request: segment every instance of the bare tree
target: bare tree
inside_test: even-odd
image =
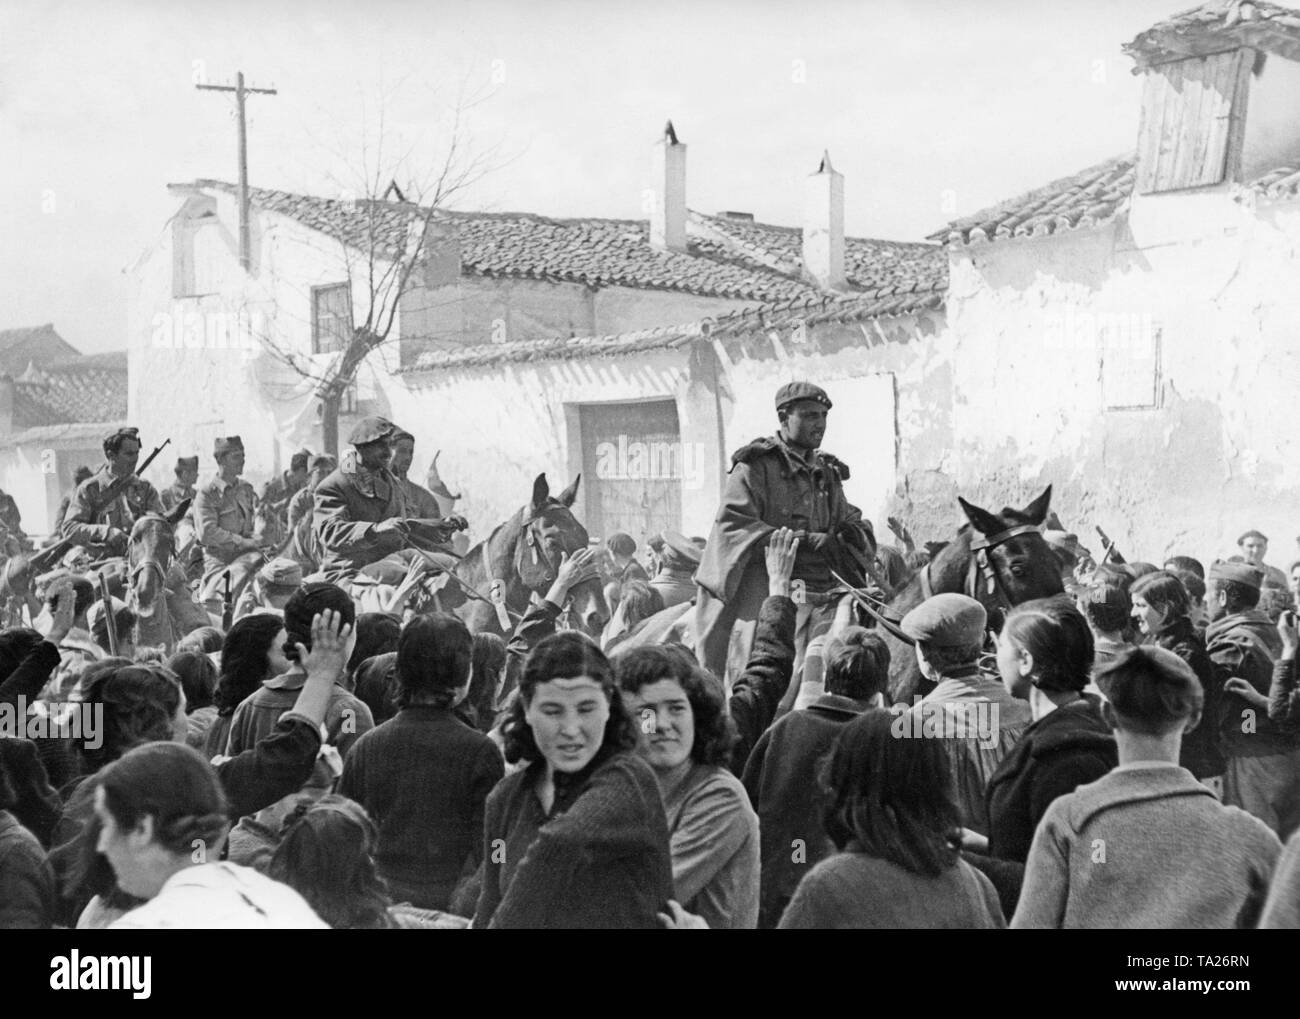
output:
[[[410,180],[405,193],[397,184],[398,175],[406,172],[414,146],[392,159],[385,151],[385,110],[380,106],[376,144],[370,146],[364,125],[359,164],[352,165],[353,186],[344,189],[359,197],[340,203],[340,213],[333,225],[350,288],[352,321],[339,349],[324,354],[303,350],[292,342],[268,332],[260,337],[267,351],[311,384],[322,406],[322,432],[325,451],[337,456],[339,445],[339,418],[343,400],[369,355],[392,339],[402,298],[422,284],[421,271],[444,241],[438,223],[447,203],[494,169],[492,149],[476,151],[467,143],[463,125],[466,111],[482,99],[467,100],[463,83],[451,114],[449,130],[433,171]]]

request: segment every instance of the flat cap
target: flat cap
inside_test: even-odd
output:
[[[353,445],[362,445],[391,437],[395,429],[393,423],[381,417],[373,416],[363,418],[354,426],[348,437],[348,442]]]
[[[197,470],[199,465],[199,457],[196,455],[189,457],[179,457],[176,462],[176,471],[190,469]]]
[[[819,387],[807,382],[796,381],[785,384],[777,392],[775,399],[776,410],[780,410],[788,404],[801,400],[809,400],[820,404],[829,410],[832,406],[832,402],[826,392]]]
[[[686,564],[697,566],[700,564],[702,556],[701,551],[697,545],[688,538],[676,531],[663,531],[664,547],[670,558],[682,561]]]
[[[1210,582],[1221,581],[1230,581],[1261,590],[1265,572],[1256,567],[1243,562],[1224,561],[1220,560],[1213,563],[1210,568],[1208,578]]]
[[[1258,530],[1251,529],[1240,536],[1237,542],[1239,546],[1249,539],[1256,539],[1261,541],[1268,542],[1268,538]]]
[[[303,573],[301,565],[294,560],[286,557],[275,557],[261,567],[258,572],[258,577],[265,583],[282,587],[300,587],[303,581]]]
[[[243,451],[244,447],[240,436],[230,436],[226,437],[217,437],[214,441],[214,448],[213,452],[214,456],[219,457],[227,453],[235,451]]]
[[[905,615],[899,625],[903,632],[916,641],[939,647],[958,647],[976,644],[982,641],[987,619],[986,610],[978,601],[962,594],[942,593],[931,597]]]

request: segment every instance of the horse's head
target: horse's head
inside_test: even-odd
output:
[[[147,513],[136,520],[130,533],[127,554],[129,583],[138,611],[147,615],[162,593],[167,574],[175,555],[175,525],[189,509],[189,500],[185,500],[167,515]]]
[[[543,473],[535,479],[531,501],[525,510],[524,531],[516,548],[515,569],[526,586],[543,596],[555,578],[562,557],[588,547],[590,535],[571,512],[581,475],[557,497],[551,497],[546,477]],[[571,590],[569,611],[577,620],[582,631],[593,637],[598,637],[609,617],[609,610],[598,577],[577,585]]]
[[[1042,494],[1021,510],[1004,507],[997,515],[958,498],[959,502],[973,530],[969,535],[977,562],[981,555],[985,557],[989,569],[981,568],[980,587],[981,600],[1014,606],[1028,600],[1061,594],[1063,586],[1056,558],[1042,535],[1040,528],[1048,513],[1052,488],[1049,484]],[[991,625],[1000,625],[1000,621],[990,618]]]
[[[266,502],[259,502],[254,512],[253,535],[260,545],[279,547],[285,539],[283,521],[279,513]]]

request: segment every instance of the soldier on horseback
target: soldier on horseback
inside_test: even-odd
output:
[[[134,475],[141,451],[139,429],[125,426],[106,437],[103,442],[106,463],[89,478],[78,486],[72,497],[62,528],[62,536],[85,548],[97,559],[124,554],[131,530],[136,520],[147,513],[164,514],[160,495],[151,483]],[[117,497],[99,507],[102,493],[118,479],[127,479]]]
[[[321,573],[326,580],[346,587],[360,574],[387,584],[399,584],[406,577],[414,560],[423,560],[422,554],[410,545],[413,531],[433,548],[443,545],[454,531],[466,528],[464,519],[458,516],[436,521],[414,519],[408,508],[403,488],[389,469],[395,425],[380,417],[366,417],[359,422],[348,437],[355,450],[344,457],[342,465],[316,487],[313,526],[321,557]]]
[[[200,599],[209,613],[218,614],[222,611],[223,575],[229,570],[232,597],[238,598],[251,576],[263,563],[262,549],[253,534],[256,499],[252,485],[241,479],[245,458],[244,446],[239,435],[215,439],[213,453],[219,468],[217,474],[197,492],[195,515],[204,557],[204,571],[200,589]]]
[[[165,512],[169,513],[186,499],[194,499],[196,495],[195,487],[199,473],[199,457],[197,455],[190,457],[179,457],[174,468],[175,481],[159,494]]]
[[[827,595],[837,586],[832,571],[856,584],[865,584],[876,547],[872,526],[845,497],[842,483],[850,476],[847,465],[819,449],[832,404],[824,389],[806,382],[793,382],[780,387],[775,401],[780,427],[775,437],[758,438],[734,454],[725,492],[696,577],[700,589],[695,618],[696,649],[704,666],[722,676],[734,621],[755,619],[768,586],[762,550],[773,532],[782,526],[794,530],[800,539],[793,576],[804,592],[797,621],[797,648],[834,620],[835,604]]]

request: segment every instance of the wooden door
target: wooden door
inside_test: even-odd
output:
[[[583,522],[593,538],[604,540],[615,532],[628,533],[643,547],[647,537],[664,529],[681,529],[683,460],[676,401],[673,400],[582,405],[580,411],[586,515]]]

